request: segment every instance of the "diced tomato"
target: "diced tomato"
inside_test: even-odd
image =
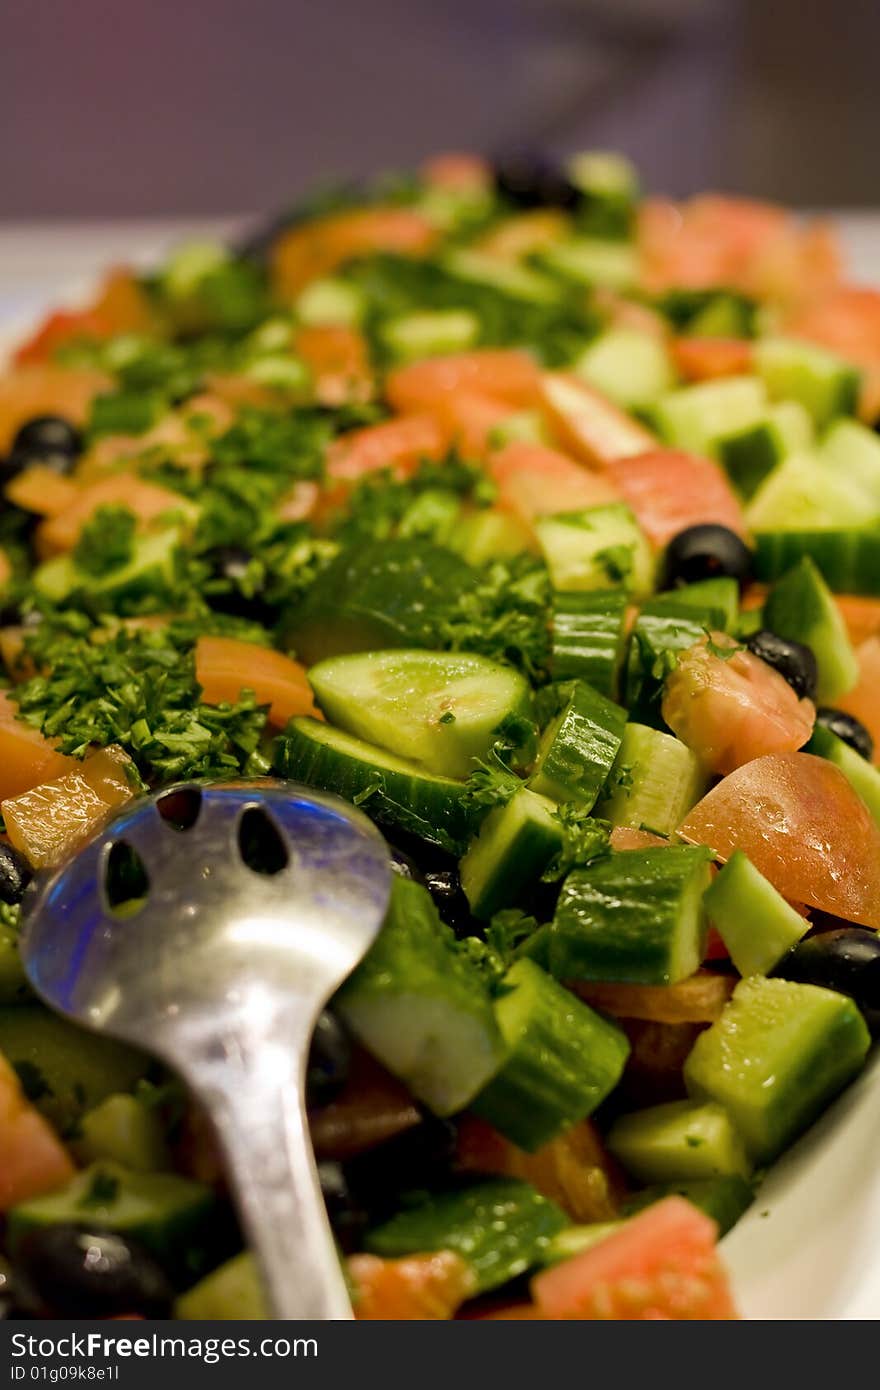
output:
[[[80,487],[77,496],[65,510],[43,521],[37,529],[35,540],[38,552],[43,558],[71,550],[76,544],[83,527],[100,507],[108,505],[124,506],[133,512],[143,526],[167,514],[178,513],[191,519],[196,516],[196,508],[180,494],[127,473],[117,473]]]
[[[327,474],[331,479],[354,482],[371,473],[390,468],[397,476],[407,477],[426,459],[438,461],[445,456],[448,446],[445,432],[433,416],[425,414],[405,416],[343,434],[333,441],[327,452]]]
[[[826,760],[796,751],[762,756],[742,766],[721,781],[688,814],[678,831],[689,842],[710,845],[723,860],[740,848],[787,899],[804,903],[856,923],[880,929],[880,832],[871,814],[837,767]]]
[[[614,488],[606,479],[588,470],[564,454],[547,446],[516,440],[490,456],[489,472],[499,488],[499,503],[528,523],[542,516],[600,505],[616,497]]]
[[[102,373],[86,368],[65,368],[52,364],[28,364],[0,375],[0,455],[8,452],[17,431],[27,421],[35,416],[47,414],[61,415],[76,425],[85,424],[92,398],[113,388],[113,381]]]
[[[259,704],[269,704],[269,724],[281,728],[295,715],[318,715],[304,667],[282,653],[267,647],[234,638],[203,636],[198,639],[195,652],[196,678],[202,689],[202,701],[207,704],[238,701],[242,689],[253,690]]]
[[[478,239],[476,245],[479,250],[507,262],[515,262],[543,250],[572,234],[572,222],[570,217],[560,209],[548,208],[538,208],[511,216],[495,226]]]
[[[745,534],[745,524],[739,502],[721,468],[710,459],[678,450],[656,448],[648,452],[610,462],[608,469],[609,478],[633,510],[643,530],[655,546],[662,547],[678,532],[696,524],[712,523],[722,525],[741,535]]]
[[[481,155],[465,152],[447,152],[431,157],[419,167],[420,177],[431,186],[458,191],[479,191],[492,187],[492,168]]]
[[[863,723],[874,740],[875,745],[873,759],[875,765],[880,765],[880,635],[873,635],[859,645],[856,652],[859,665],[859,678],[855,688],[835,700],[836,706],[853,715]]]
[[[274,289],[281,299],[293,298],[312,280],[332,273],[350,260],[373,253],[388,252],[400,255],[423,256],[434,244],[439,233],[423,214],[412,208],[389,206],[346,211],[307,221],[281,234],[272,250],[271,269]]]
[[[857,647],[872,637],[880,635],[880,599],[846,594],[835,594],[834,598],[846,626],[851,642]]]
[[[75,769],[78,764],[75,760],[57,752],[53,744],[35,728],[17,718],[18,707],[6,692],[0,691],[0,802],[28,791],[32,788]]]
[[[712,1220],[683,1198],[672,1196],[648,1207],[592,1247],[534,1277],[531,1287],[535,1302],[547,1318],[560,1319],[613,1320],[730,1320],[738,1318],[725,1272],[716,1250],[717,1227]]]
[[[475,392],[462,391],[437,400],[431,407],[426,406],[442,430],[449,446],[454,447],[465,460],[483,460],[492,447],[497,428],[511,415],[511,407],[502,400]]]
[[[395,410],[406,413],[429,409],[461,392],[476,393],[506,402],[511,409],[523,409],[535,405],[538,395],[539,371],[534,361],[526,352],[515,349],[483,349],[477,351],[434,357],[400,367],[389,373],[385,383],[385,392],[389,402]]]
[[[0,1055],[0,1211],[7,1211],[18,1204],[65,1186],[75,1174],[74,1166],[66,1150],[48,1123],[26,1100],[17,1076],[5,1058]]]
[[[59,515],[75,504],[80,495],[80,488],[74,480],[63,476],[45,465],[34,464],[12,477],[5,489],[5,496],[10,503],[35,515],[50,517]]]
[[[869,288],[844,285],[831,287],[825,294],[814,297],[793,311],[784,324],[786,333],[816,342],[858,365],[864,371],[860,412],[865,419],[872,421],[880,414],[880,291]]]
[[[419,1124],[422,1116],[411,1095],[403,1085],[362,1049],[354,1048],[348,1078],[340,1094],[332,1101],[310,1114],[310,1135],[318,1157],[344,1161]]]
[[[121,267],[109,272],[92,302],[80,309],[55,311],[15,353],[15,362],[20,365],[49,362],[59,348],[82,339],[103,339],[125,333],[154,337],[160,329],[156,313],[147,294],[129,269]]]
[[[594,306],[610,326],[630,328],[665,342],[671,335],[666,319],[656,311],[609,288],[601,287],[595,290],[592,295]]]
[[[344,404],[368,402],[373,396],[374,386],[366,340],[360,330],[347,325],[325,324],[299,327],[295,340],[295,350],[306,363],[312,373],[315,398],[321,405],[332,407]]]
[[[765,754],[795,751],[808,742],[814,725],[815,709],[810,700],[800,698],[776,670],[723,634],[716,634],[681,653],[676,666],[666,679],[662,705],[663,716],[670,728],[696,754],[705,770],[725,774]]]
[[[706,971],[699,971],[687,979],[668,986],[578,982],[574,987],[574,992],[592,1006],[615,1016],[672,1024],[689,1023],[712,1023],[718,1018],[733,989],[734,979]]]
[[[546,1197],[561,1206],[575,1222],[586,1223],[615,1219],[625,1186],[620,1170],[607,1152],[595,1127],[588,1121],[583,1121],[532,1153],[519,1149],[485,1122],[468,1114],[458,1122],[457,1161],[464,1170],[519,1178],[529,1182]]]
[[[111,810],[124,804],[133,797],[136,780],[127,774],[134,771],[130,758],[119,746],[112,745],[93,754],[61,776],[38,785],[0,803],[9,840],[34,868],[51,868],[62,862],[79,844],[95,832]]]
[[[672,340],[671,347],[673,361],[680,376],[687,382],[700,382],[750,373],[752,365],[752,344],[745,339],[705,337],[680,337]]]
[[[708,934],[704,957],[704,961],[716,961],[729,958],[729,952],[720,934],[715,927],[710,926]]]
[[[562,372],[544,372],[541,378],[541,404],[552,429],[564,448],[591,467],[602,470],[614,460],[644,453],[656,448],[657,442],[652,434],[597,391],[576,377]]]
[[[475,1281],[472,1271],[460,1256],[449,1250],[429,1254],[415,1255],[395,1260],[385,1260],[373,1255],[361,1254],[348,1257],[348,1271],[355,1288],[354,1305],[355,1317],[359,1320],[449,1320],[463,1301],[473,1293]]]

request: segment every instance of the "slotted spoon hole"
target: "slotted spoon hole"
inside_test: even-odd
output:
[[[176,831],[185,832],[194,826],[200,814],[202,802],[202,795],[199,787],[180,787],[167,792],[157,799],[156,807],[163,820]]]
[[[125,839],[112,843],[105,862],[103,885],[104,895],[108,909],[116,916],[129,917],[138,912],[143,905],[149,893],[149,878],[144,864],[136,850]]]
[[[289,861],[287,848],[275,823],[262,807],[253,806],[245,809],[239,821],[238,834],[239,851],[243,862],[251,871],[264,876],[271,876],[282,872],[287,866]]]

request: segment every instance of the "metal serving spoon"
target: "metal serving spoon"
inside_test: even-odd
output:
[[[28,979],[47,1004],[79,1023],[153,1052],[182,1075],[213,1117],[228,1160],[244,1226],[258,1259],[274,1316],[285,1319],[347,1319],[353,1316],[322,1200],[305,1114],[305,1068],[311,1035],[320,1009],[373,943],[386,911],[391,881],[389,853],[380,835],[365,817],[341,801],[285,782],[192,785],[169,790],[131,804],[66,864],[28,891],[22,949]],[[147,876],[137,901],[113,910],[113,874],[134,853]]]

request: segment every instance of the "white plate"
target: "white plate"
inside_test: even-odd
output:
[[[755,1203],[721,1244],[725,1261],[732,1278],[737,1304],[744,1318],[762,1320],[880,1320],[880,1055],[874,1054],[865,1071],[794,1147],[774,1166],[759,1189]],[[33,315],[0,325],[0,363],[34,325]],[[87,283],[76,286],[57,303],[67,305],[84,301],[95,286]]]

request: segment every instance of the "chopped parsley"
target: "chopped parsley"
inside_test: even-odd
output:
[[[130,509],[123,506],[100,506],[83,527],[73,553],[74,561],[79,569],[90,575],[98,577],[126,564],[132,556],[136,526],[136,517]]]

